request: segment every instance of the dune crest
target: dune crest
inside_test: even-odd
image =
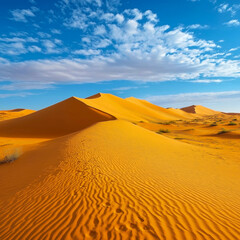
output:
[[[26,116],[16,119],[0,122],[0,136],[4,136],[8,137],[12,136],[17,137],[41,137],[46,138],[57,137],[61,136],[80,130],[93,124],[100,121],[112,120],[116,118],[109,114],[102,111],[86,105],[76,97],[72,97],[61,102],[44,109],[38,111]]]
[[[0,121],[2,121],[10,119],[18,118],[24,116],[25,116],[34,112],[35,112],[34,110],[26,109],[13,109],[11,110],[1,110],[0,113]]]
[[[202,115],[209,115],[220,114],[221,112],[213,110],[203,106],[199,105],[193,105],[186,107],[180,109],[188,113],[190,113]]]
[[[167,110],[167,109],[154,105],[146,101],[133,98],[123,99],[119,97],[115,96],[111,94],[98,93],[85,99],[79,99],[89,106],[91,106],[101,110],[110,114],[116,117],[116,118],[133,122],[146,121],[152,121],[157,122],[163,120],[174,120],[183,118],[187,117],[180,114],[177,114]]]

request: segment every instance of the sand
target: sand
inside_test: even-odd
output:
[[[53,111],[61,120],[60,112],[68,106],[73,108],[80,106],[92,115],[93,122],[73,132],[69,130],[67,134],[60,128],[48,134],[48,120],[41,129],[44,136],[49,135],[51,139],[37,138],[39,132],[34,129],[37,116],[32,123],[28,123],[36,138],[27,138],[1,137],[0,142],[5,141],[13,145],[21,145],[24,149],[19,158],[12,163],[0,165],[0,189],[1,193],[0,204],[0,239],[164,239],[168,240],[177,239],[227,239],[240,239],[240,193],[239,189],[240,169],[239,145],[235,138],[220,137],[217,133],[224,125],[227,130],[238,133],[238,126],[228,125],[233,116],[226,116],[225,120],[213,127],[208,126],[214,121],[218,121],[220,117],[216,115],[208,116],[201,119],[176,120],[170,123],[140,122],[134,124],[130,121],[122,120],[110,113],[103,111],[104,105],[101,110],[92,112],[94,106],[83,105],[81,100],[76,98],[65,101],[63,106],[61,102],[39,113],[38,117]],[[170,129],[170,133],[161,134],[155,132],[164,127]],[[126,115],[126,111],[120,111],[120,107],[116,111],[120,117]],[[81,114],[76,108],[74,118]],[[82,117],[78,118],[80,127],[82,123]],[[56,124],[60,126],[63,122],[59,120]],[[67,120],[72,121],[71,114]],[[22,121],[27,117],[17,119]],[[58,137],[52,137],[54,132]],[[240,118],[234,121],[239,123]]]
[[[16,118],[20,117],[25,116],[34,112],[35,112],[34,110],[24,109],[14,109],[12,110],[4,110],[0,111],[0,121]]]
[[[179,114],[173,113],[164,108],[159,107],[152,104],[146,101],[141,100],[134,98],[123,99],[115,96],[111,94],[106,94],[100,93],[85,99],[78,99],[90,106],[94,107],[110,114],[114,116],[118,119],[125,120],[133,122],[146,121],[150,121],[157,122],[163,120],[175,120],[184,118]],[[191,118],[191,114],[189,114],[188,117]]]
[[[211,115],[218,114],[221,112],[213,110],[200,105],[194,105],[190,106],[182,108],[180,109],[188,113],[192,113],[200,115]]]

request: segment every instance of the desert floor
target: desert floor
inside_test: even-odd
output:
[[[71,98],[45,109],[36,112],[30,111],[18,116],[6,111],[0,125],[0,158],[2,162],[13,157],[13,162],[0,164],[0,239],[20,239],[55,239],[156,239],[175,240],[187,239],[214,240],[240,240],[240,143],[240,115],[230,115],[208,110],[200,106],[196,106],[196,113],[183,111],[178,109],[165,109],[137,99],[121,99],[108,94],[98,94],[87,99]]]

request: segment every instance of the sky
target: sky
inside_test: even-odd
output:
[[[9,0],[0,2],[0,109],[28,108],[38,110],[70,97],[75,96],[84,98],[99,92],[110,93],[123,98],[132,96],[149,101],[163,107],[181,107],[200,104],[220,111],[233,112],[240,112],[240,41],[240,5],[239,0],[141,0]]]

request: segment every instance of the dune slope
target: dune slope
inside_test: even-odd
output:
[[[173,113],[166,111],[168,110],[154,105],[146,101],[142,101],[134,98],[133,102],[133,98],[125,99],[120,98],[116,96],[109,94],[98,93],[98,94],[92,96],[85,99],[79,99],[88,105],[101,110],[110,114],[116,117],[116,118],[133,122],[140,121],[152,121],[157,122],[163,120],[175,120],[183,117],[178,114]]]
[[[29,114],[35,112],[34,110],[24,109],[15,109],[11,110],[1,110],[0,113],[0,121],[16,118],[28,115]]]
[[[176,110],[178,109],[167,109],[153,104],[145,100],[138,99],[133,97],[126,98],[127,101],[137,104],[146,108],[150,109],[155,112],[155,111],[160,113],[161,112],[163,120],[164,118],[169,120],[178,119],[183,119],[190,118],[194,117],[192,115],[181,110],[177,111]]]
[[[190,106],[182,108],[180,109],[188,113],[192,113],[202,115],[209,115],[220,114],[221,112],[210,109],[200,105],[194,105]]]
[[[116,118],[100,110],[88,106],[74,97],[72,97],[61,102],[39,111],[33,113],[29,115],[16,119],[11,119],[6,121],[0,122],[0,136],[11,137],[41,137],[46,138],[57,137],[65,135],[79,130],[89,126],[97,122],[101,121],[112,120]]]
[[[0,185],[1,194],[5,195],[0,204],[0,239],[148,239],[164,239],[168,240],[191,239],[216,239],[227,240],[240,238],[240,224],[239,165],[227,163],[219,160],[215,150],[200,148],[171,139],[165,137],[141,128],[125,121],[116,120],[97,123],[81,131],[37,145],[35,149],[25,153],[15,162],[0,169],[0,174],[5,180]],[[32,170],[36,174],[29,177],[23,177],[24,181],[18,181],[22,173]],[[6,175],[15,176],[15,185],[11,187],[14,181],[8,179]],[[21,172],[18,171],[17,163],[22,165]],[[36,166],[32,163],[44,161]]]

